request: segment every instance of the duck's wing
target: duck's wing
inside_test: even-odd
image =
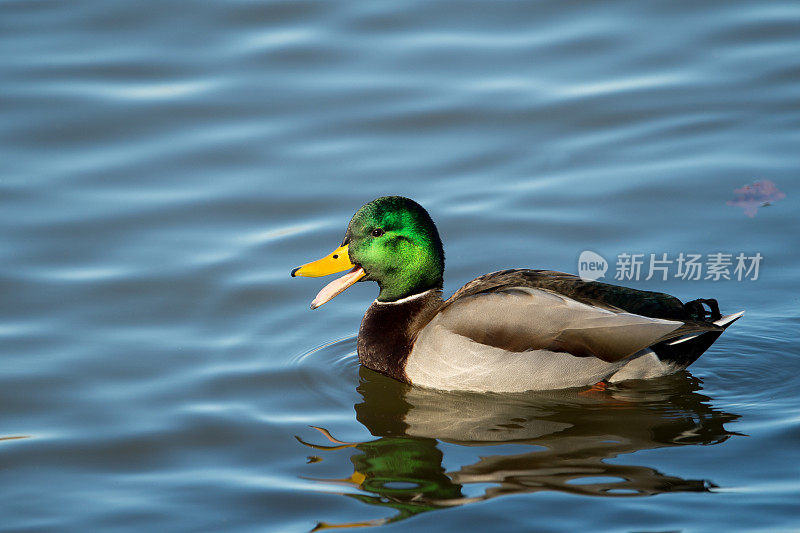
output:
[[[594,281],[586,281],[575,275],[555,271],[524,269],[511,269],[486,274],[467,283],[448,300],[447,304],[453,303],[464,297],[480,293],[516,287],[538,288],[551,291],[592,306],[613,310],[621,310],[648,317],[675,320],[691,321],[691,317],[680,300],[665,293],[646,291]]]
[[[513,352],[533,350],[547,350],[565,352],[581,357],[592,356],[607,362],[619,361],[656,343],[695,332],[717,330],[718,326],[688,321],[653,317],[631,312],[615,304],[620,303],[640,307],[646,304],[624,301],[620,294],[594,287],[582,287],[579,283],[588,283],[576,278],[578,283],[569,284],[571,275],[539,271],[504,271],[473,280],[451,297],[431,323],[479,343]],[[669,308],[671,296],[665,295],[661,299],[643,291],[633,291],[642,294],[651,308],[658,306]],[[626,288],[602,284],[617,290]],[[548,275],[552,276],[551,282],[546,284]],[[595,293],[589,298],[590,289]]]

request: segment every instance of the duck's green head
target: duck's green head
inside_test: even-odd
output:
[[[398,196],[387,196],[371,201],[360,208],[351,219],[341,246],[325,257],[292,270],[292,276],[317,277],[351,269],[346,275],[332,282],[321,291],[312,303],[312,310],[333,298],[355,282],[362,280],[376,281],[380,288],[379,301],[390,302],[434,288],[441,288],[443,283],[444,253],[438,232],[432,219],[422,206],[410,199]]]

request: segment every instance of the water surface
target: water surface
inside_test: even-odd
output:
[[[798,185],[800,133],[800,9],[796,2],[402,2],[86,2],[0,1],[0,406],[2,530],[303,531],[344,524],[400,529],[520,531],[798,530],[800,407]],[[689,371],[664,379],[620,384],[603,393],[560,392],[514,395],[443,393],[408,388],[357,366],[354,334],[376,287],[361,283],[313,313],[307,307],[323,280],[290,279],[288,270],[335,248],[352,213],[365,202],[384,194],[404,194],[422,203],[437,221],[447,252],[446,293],[480,274],[514,266],[576,271],[579,252],[592,249],[612,262],[619,253],[761,253],[764,259],[758,280],[632,280],[626,284],[684,298],[715,297],[725,312],[748,311]],[[733,204],[736,188],[768,179],[786,196],[751,215]]]

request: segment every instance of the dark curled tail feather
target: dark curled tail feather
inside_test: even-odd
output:
[[[683,339],[673,339],[657,343],[651,347],[661,361],[668,362],[684,367],[688,366],[700,357],[719,337],[728,326],[740,318],[743,312],[723,317],[720,312],[717,301],[713,299],[698,299],[683,304],[686,311],[694,321],[717,327],[717,331],[710,331],[692,336],[688,335]]]
[[[720,319],[722,316],[720,312],[718,302],[714,299],[697,299],[684,303],[684,308],[693,320],[704,321],[714,321]],[[704,306],[708,306],[708,310],[704,307]]]

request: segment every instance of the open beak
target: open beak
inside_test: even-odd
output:
[[[347,274],[331,282],[322,289],[311,303],[311,309],[316,309],[339,294],[366,275],[362,268],[350,262],[348,251],[348,245],[343,245],[335,250],[330,254],[318,260],[303,265],[292,270],[290,276],[319,277],[350,269]]]

